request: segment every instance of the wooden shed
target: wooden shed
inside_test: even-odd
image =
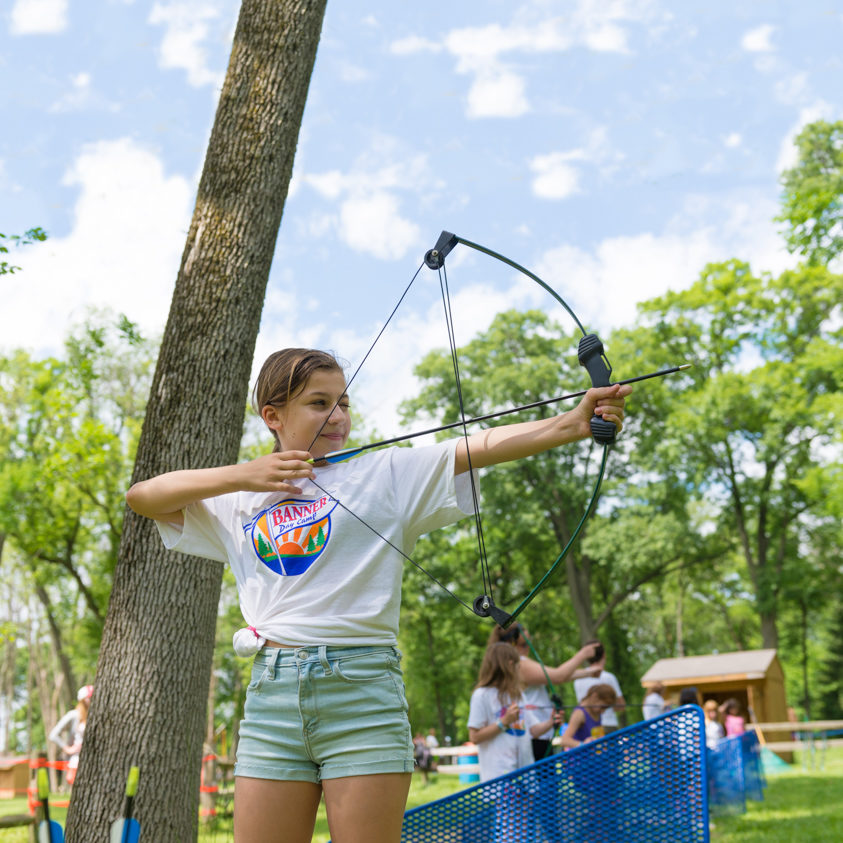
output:
[[[730,698],[736,698],[747,715],[748,726],[751,722],[783,722],[788,720],[784,676],[775,648],[658,660],[642,677],[641,684],[648,691],[658,682],[666,688],[663,695],[669,704],[676,706],[681,688],[694,686],[699,690],[699,705],[712,698],[719,704]],[[767,734],[769,740],[788,740],[790,736],[787,732]],[[792,753],[779,753],[786,761],[792,761]]]

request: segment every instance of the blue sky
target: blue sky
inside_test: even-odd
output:
[[[256,351],[257,362],[278,346],[309,345],[332,348],[355,364],[442,228],[500,251],[536,271],[569,300],[588,326],[601,330],[635,323],[635,302],[691,283],[707,261],[739,257],[774,273],[791,264],[772,219],[778,208],[780,171],[792,162],[792,138],[807,121],[843,118],[843,8],[830,0],[791,2],[667,2],[663,0],[556,0],[552,2],[329,0]],[[236,0],[6,0],[0,13],[3,126],[0,136],[0,231],[11,234],[42,225],[50,240],[12,255],[23,271],[3,279],[0,351],[21,345],[38,354],[55,353],[69,327],[93,304],[124,312],[150,333],[163,329],[239,6]],[[411,367],[425,349],[445,342],[433,272],[391,327],[359,388],[363,410],[378,413],[383,433],[395,399],[412,391]],[[486,325],[494,312],[507,306],[550,306],[545,295],[461,246],[448,262],[461,342]]]

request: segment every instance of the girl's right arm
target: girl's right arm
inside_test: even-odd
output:
[[[519,713],[519,704],[517,701],[510,704],[505,713],[493,723],[479,728],[469,727],[469,738],[471,742],[475,744],[482,743],[495,737],[503,732],[518,719]]]
[[[240,491],[302,493],[295,481],[313,478],[313,467],[305,461],[310,458],[310,453],[301,451],[288,451],[269,454],[246,463],[212,468],[173,471],[134,484],[126,494],[127,503],[133,511],[146,517],[178,525],[183,525],[183,509],[196,501],[231,492]]]
[[[561,742],[564,747],[569,748],[577,748],[582,743],[573,737],[576,732],[585,721],[582,711],[578,709],[574,709],[571,714],[567,727],[561,737]]]

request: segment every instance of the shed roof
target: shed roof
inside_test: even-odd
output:
[[[721,678],[728,677],[734,679],[759,679],[764,678],[776,656],[776,649],[764,649],[659,660],[645,673],[641,680],[642,684],[659,681],[669,684],[690,679]]]

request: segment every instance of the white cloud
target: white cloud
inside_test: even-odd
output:
[[[693,283],[707,263],[735,258],[749,261],[756,272],[764,270],[779,273],[793,264],[793,258],[788,255],[771,220],[778,208],[768,200],[724,197],[716,201],[701,197],[688,199],[681,213],[661,233],[643,232],[637,235],[606,238],[589,251],[565,243],[545,252],[536,265],[536,273],[561,293],[584,322],[600,331],[634,323],[637,303],[672,290],[685,289]]]
[[[373,254],[377,258],[388,260],[401,258],[420,239],[420,230],[418,226],[400,215],[398,201],[395,196],[384,191],[378,191],[365,196],[354,196],[342,203],[339,218],[339,233],[342,240],[350,247],[356,251]],[[373,232],[377,232],[377,236],[373,236]]]
[[[469,117],[516,117],[530,111],[524,75],[515,64],[520,55],[529,60],[538,52],[563,52],[578,45],[597,52],[630,53],[628,25],[637,22],[652,21],[657,13],[649,0],[579,0],[570,14],[554,17],[538,16],[529,9],[519,9],[513,22],[508,25],[496,23],[483,26],[457,28],[446,33],[441,43],[413,35],[393,42],[389,49],[395,55],[408,55],[420,52],[439,52],[443,47],[456,58],[456,72],[472,76],[467,97],[467,113]]]
[[[517,117],[529,111],[529,105],[525,93],[525,82],[522,77],[501,67],[497,67],[477,74],[470,88],[467,96],[468,106],[467,113],[469,117]]]
[[[50,113],[63,113],[95,108],[107,109],[113,111],[119,110],[119,106],[108,102],[99,94],[94,91],[91,74],[85,71],[74,74],[70,79],[68,88],[59,99],[52,103],[48,109]]]
[[[165,69],[184,69],[187,73],[188,83],[195,87],[206,85],[221,86],[225,73],[213,71],[207,65],[207,51],[200,45],[209,35],[208,21],[219,17],[219,11],[203,0],[172,0],[168,3],[156,2],[148,18],[149,24],[166,26],[159,52],[160,66]]]
[[[420,229],[416,224],[402,215],[399,196],[403,192],[416,189],[419,184],[429,184],[426,157],[417,155],[392,163],[388,160],[401,154],[389,138],[378,138],[370,150],[357,161],[352,169],[346,172],[336,169],[318,173],[305,173],[300,176],[301,183],[308,185],[335,206],[327,213],[321,211],[311,218],[306,227],[311,236],[321,236],[332,230],[352,249],[384,260],[399,259],[420,242]],[[372,238],[371,231],[379,231],[378,237]]]
[[[53,34],[62,32],[67,26],[67,18],[68,0],[16,0],[10,14],[10,32],[14,35],[39,34]]]
[[[571,162],[601,166],[601,175],[607,175],[622,157],[619,153],[613,151],[608,144],[606,128],[601,127],[592,131],[583,147],[566,151],[558,151],[533,157],[527,164],[535,174],[532,184],[533,193],[539,197],[549,199],[563,199],[580,192],[580,169]]]
[[[182,177],[167,176],[158,157],[129,139],[96,142],[85,147],[66,173],[63,184],[80,188],[74,209],[72,230],[65,237],[55,237],[17,252],[14,260],[24,270],[13,278],[4,297],[3,322],[0,334],[4,347],[21,346],[54,352],[61,345],[67,323],[81,319],[88,305],[103,306],[122,311],[148,331],[159,331],[165,322],[189,222],[192,188]]]
[[[763,24],[746,32],[741,39],[741,45],[743,49],[749,52],[769,52],[773,51],[772,36],[775,31],[776,27],[769,24]]]
[[[552,154],[535,156],[530,162],[530,168],[536,175],[532,183],[532,187],[534,194],[542,198],[553,199],[562,199],[579,192],[579,171],[570,163],[571,155],[567,153],[550,153]]]
[[[443,48],[441,44],[419,36],[413,35],[392,42],[389,48],[390,52],[396,55],[410,55],[422,52],[440,52]]]
[[[741,134],[737,132],[732,132],[723,139],[724,146],[728,148],[736,148],[741,146],[743,141]]]

